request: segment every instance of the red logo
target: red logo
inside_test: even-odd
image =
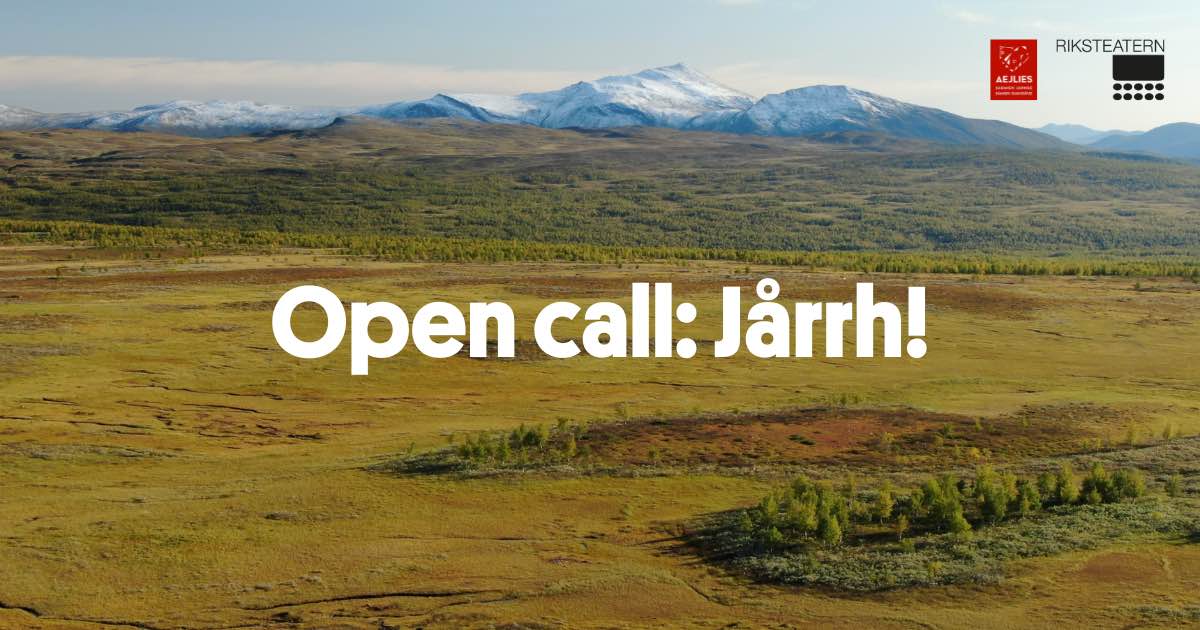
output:
[[[990,49],[991,87],[991,100],[1037,100],[1037,39],[992,39]]]

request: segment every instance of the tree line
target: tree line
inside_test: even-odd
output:
[[[1110,474],[1101,463],[1094,463],[1082,478],[1069,464],[1062,464],[1057,470],[1032,477],[1023,477],[985,465],[978,468],[972,480],[962,479],[950,474],[933,477],[904,494],[886,482],[864,498],[851,475],[844,480],[840,489],[830,481],[814,481],[801,475],[788,486],[770,493],[754,507],[740,511],[735,527],[761,550],[782,550],[809,545],[836,547],[853,538],[890,532],[901,542],[908,533],[944,534],[968,538],[973,530],[1010,519],[1027,517],[1049,508],[1113,503],[1142,496],[1147,490],[1143,474],[1135,468],[1124,468]],[[1180,491],[1181,479],[1174,477],[1166,485],[1166,492],[1175,497]]]
[[[655,261],[718,261],[870,273],[944,273],[951,274],[1158,277],[1178,277],[1200,281],[1200,259],[1186,256],[1116,256],[1026,257],[977,253],[903,252],[782,251],[658,246],[604,246],[579,243],[553,243],[518,240],[477,239],[326,232],[285,232],[266,230],[132,226],[68,221],[0,220],[0,242],[19,243],[43,242],[91,246],[119,251],[130,257],[156,256],[162,250],[182,250],[195,257],[210,253],[241,252],[267,253],[293,248],[329,250],[347,255],[397,261],[470,262],[487,263],[533,261],[558,261],[621,264]]]

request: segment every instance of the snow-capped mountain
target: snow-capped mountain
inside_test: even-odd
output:
[[[688,129],[705,116],[736,113],[751,106],[754,100],[747,95],[717,83],[706,76],[681,64],[642,71],[632,75],[604,77],[595,81],[580,82],[558,91],[520,95],[517,102],[530,108],[517,114],[523,121],[545,127],[560,128],[570,127],[597,128],[628,126],[656,126]]]
[[[952,144],[975,144],[1033,148],[1064,148],[1070,145],[1043,133],[999,121],[966,118],[941,110],[916,105],[845,86],[818,85],[790,90],[779,94],[767,95],[745,111],[705,127],[712,130],[783,136],[800,136],[849,131],[881,133],[896,137]]]
[[[49,114],[27,109],[7,106],[0,104],[0,129],[24,129],[77,127],[94,116],[94,114],[83,113],[75,114]]]
[[[475,94],[438,95],[425,101],[401,102],[363,108],[360,114],[391,119],[449,117],[489,122],[521,123],[550,128],[603,128],[629,126],[645,126],[687,128],[706,116],[735,114],[751,106],[754,100],[747,95],[722,85],[686,66],[678,64],[644,71],[629,75],[610,76],[592,81],[580,82],[559,90],[506,96]]]
[[[0,104],[0,128],[19,128],[30,124],[41,114],[33,110],[8,106]]]
[[[130,111],[89,114],[43,114],[29,110],[0,106],[0,129],[25,129],[58,127],[124,131],[153,131],[198,136],[220,136],[276,130],[303,130],[326,126],[343,116],[354,115],[393,120],[425,118],[453,118],[488,123],[523,124],[553,128],[598,128],[646,126],[770,135],[796,136],[845,131],[858,131],[953,144],[982,144],[1021,147],[1069,147],[1066,143],[1043,133],[996,121],[970,119],[843,86],[812,86],[766,96],[756,102],[750,96],[722,85],[683,64],[674,65],[576,83],[559,90],[506,96],[477,94],[438,94],[430,98],[353,108],[308,109],[239,101],[178,101],[140,107]]]
[[[510,96],[478,94],[439,94],[424,100],[395,102],[358,108],[307,109],[243,102],[214,101],[205,103],[182,101],[140,107],[131,111],[94,114],[46,114],[14,108],[0,109],[0,129],[60,127],[133,131],[155,131],[204,136],[237,134],[269,130],[300,130],[323,126],[344,115],[357,115],[394,120],[421,118],[453,118],[492,123],[526,124],[555,128],[601,128],[639,125],[680,128],[696,127],[714,118],[731,116],[753,105],[752,97],[727,87],[680,63],[627,75],[611,76],[575,84],[559,90]]]
[[[520,121],[505,115],[495,113],[485,108],[472,103],[467,98],[438,94],[431,98],[418,101],[404,101],[381,105],[368,106],[348,113],[391,120],[399,120],[429,118],[456,118],[491,123],[516,123]]]
[[[173,101],[164,104],[141,106],[129,112],[108,113],[96,116],[86,122],[85,128],[124,131],[156,131],[198,136],[222,136],[282,129],[296,130],[323,127],[333,123],[338,113],[330,110],[308,110],[279,105],[262,104],[246,101],[213,101],[207,102]]]
[[[879,121],[903,115],[916,109],[916,106],[844,86],[816,85],[765,96],[737,116],[717,124],[730,130],[773,135],[805,135],[826,131],[852,130],[870,128]]]
[[[167,103],[142,106],[126,112],[115,112],[68,114],[44,114],[28,110],[0,107],[0,129],[54,128],[70,128],[121,131],[153,131],[205,137],[234,135],[280,129],[295,130],[317,128],[327,126],[337,118],[339,112],[332,110],[307,110],[287,106],[261,104],[245,101],[228,102],[224,101],[197,102],[193,101],[173,101]]]

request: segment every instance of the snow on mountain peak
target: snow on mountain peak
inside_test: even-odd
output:
[[[842,85],[815,85],[790,90],[777,94],[767,95],[757,104],[770,109],[786,108],[792,110],[801,110],[816,116],[829,116],[858,113],[875,114],[891,113],[900,111],[910,106],[899,101]]]
[[[724,110],[742,110],[752,105],[754,101],[748,95],[724,86],[682,64],[644,70],[635,74],[610,76],[576,85],[563,91],[564,98],[551,107],[543,124],[551,126],[612,126],[613,119],[633,118],[632,123],[668,126],[683,126],[696,117]]]
[[[819,85],[795,89],[754,100],[681,63],[576,83],[558,90],[505,96],[480,94],[437,94],[424,100],[404,101],[354,108],[309,109],[241,101],[172,101],[119,112],[64,114],[46,114],[0,105],[0,129],[75,128],[127,131],[156,131],[198,136],[220,136],[276,130],[300,130],[329,126],[341,115],[358,115],[393,120],[421,118],[453,118],[489,123],[525,124],[555,128],[600,128],[644,126],[790,136],[846,131],[866,131],[940,142],[1010,146],[1059,146],[1048,136],[995,121],[976,121],[931,108],[921,107],[841,85]]]
[[[39,116],[38,112],[32,110],[0,104],[0,128],[7,128],[14,127],[25,124]]]
[[[52,126],[131,131],[136,130],[161,131],[207,136],[276,130],[301,130],[330,125],[339,115],[353,114],[397,120],[416,118],[456,118],[492,123],[521,123],[554,128],[574,127],[595,128],[642,126],[713,129],[742,114],[749,115],[756,129],[775,125],[770,119],[782,119],[787,127],[803,128],[803,119],[824,120],[838,112],[880,113],[903,105],[890,99],[839,86],[817,86],[771,95],[756,103],[750,96],[721,84],[680,62],[624,75],[612,75],[550,91],[509,96],[478,94],[438,94],[425,100],[397,102],[358,108],[308,109],[243,101],[206,101],[179,100],[140,106],[131,110],[93,114],[51,115],[13,108],[0,108],[0,127],[29,128]]]
[[[127,111],[67,114],[48,114],[13,108],[0,108],[0,128],[19,129],[50,128],[70,128],[119,131],[155,131],[197,136],[222,136],[276,130],[298,130],[322,127],[331,124],[339,114],[338,110],[300,108],[243,101],[206,101],[175,100],[163,103],[140,106]]]
[[[634,78],[647,82],[657,82],[674,84],[680,88],[693,91],[699,94],[707,94],[719,97],[740,100],[752,100],[748,95],[720,84],[706,75],[683,64],[679,63],[672,65],[643,70],[627,77]],[[621,79],[626,77],[618,76],[599,80]]]
[[[0,104],[0,114],[14,114],[33,113],[33,110],[23,108],[15,107],[3,104]]]
[[[116,112],[97,116],[80,126],[93,129],[168,131],[202,136],[227,135],[232,132],[244,133],[272,130],[296,130],[323,127],[333,122],[337,115],[336,111],[328,110],[302,109],[289,106],[265,104],[248,101],[225,101],[217,100],[204,102],[185,100],[176,100],[165,103],[141,106],[127,112]]]
[[[783,133],[789,135],[798,135],[835,125],[850,127],[866,127],[872,118],[898,115],[913,110],[916,106],[868,92],[841,85],[814,85],[765,96],[743,113],[741,124],[749,131]]]
[[[681,64],[640,71],[636,74],[607,76],[591,81],[582,81],[558,90],[513,96],[455,95],[458,99],[484,110],[508,122],[518,122],[556,128],[570,127],[597,128],[638,125],[653,126],[684,127],[693,119],[716,112],[731,112],[743,110],[754,103],[749,96],[720,84],[700,73]]]

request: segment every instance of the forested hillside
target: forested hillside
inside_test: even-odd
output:
[[[866,135],[831,136],[828,142],[641,129],[582,132],[440,121],[403,125],[349,120],[321,130],[205,140],[168,136],[66,130],[0,133],[0,218],[72,220],[114,224],[428,237],[443,236],[618,246],[667,246],[782,250],[1039,252],[1188,253],[1200,252],[1200,167],[1129,156],[933,146]]]

